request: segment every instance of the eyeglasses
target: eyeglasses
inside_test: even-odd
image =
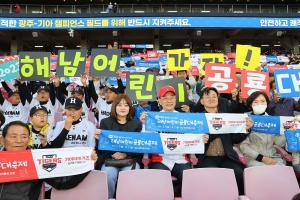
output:
[[[46,114],[34,114],[33,116],[41,118],[45,118],[49,116]]]

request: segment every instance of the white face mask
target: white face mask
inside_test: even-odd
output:
[[[252,106],[253,112],[254,114],[258,115],[262,114],[266,111],[267,105],[265,104],[260,104],[258,105]]]

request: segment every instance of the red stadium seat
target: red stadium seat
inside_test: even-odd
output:
[[[91,200],[108,200],[108,193],[107,176],[104,172],[98,171],[91,171],[88,175],[79,185],[74,188],[66,190],[57,190],[53,188],[51,194],[51,200],[84,200],[82,199]]]
[[[171,174],[168,170],[141,169],[143,170],[138,170],[124,171],[120,172],[119,175],[117,186],[116,199],[119,200],[173,200],[174,198]]]
[[[296,194],[300,192],[297,180],[292,167],[284,166],[275,165],[271,166],[263,166],[246,168],[244,172],[244,177],[245,195],[251,199],[256,200],[290,200]]]
[[[246,197],[242,198],[238,193],[238,189],[233,169],[219,168],[201,168],[197,169],[192,169],[183,171],[182,194],[182,199],[185,200],[228,200],[247,199]]]

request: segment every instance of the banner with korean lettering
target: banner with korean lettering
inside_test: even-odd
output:
[[[178,49],[174,50],[167,50],[167,69],[170,71],[189,70],[191,68],[190,55],[190,49]]]
[[[12,81],[12,80],[16,79],[19,74],[19,57],[17,56],[4,56],[0,57],[0,80],[8,81]]]
[[[132,100],[141,101],[155,101],[156,99],[156,95],[155,84],[156,78],[155,74],[151,73],[127,73],[126,81],[127,80],[126,94],[131,97]]]
[[[113,49],[99,49],[95,48],[97,49],[92,49],[91,57],[91,61],[90,74],[93,76],[105,76],[103,77],[117,76],[116,73],[120,66],[121,50]]]
[[[295,126],[294,117],[280,116],[272,116],[262,115],[264,116],[258,115],[252,115],[250,116],[254,123],[252,128],[252,131],[259,133],[270,134],[276,134],[274,135],[284,134],[285,131]]]
[[[214,134],[237,133],[246,133],[246,122],[247,114],[240,114],[218,113],[190,113],[168,112],[147,112],[145,128],[148,131],[176,132],[183,133],[205,133]]]
[[[19,72],[22,79],[22,80],[33,81],[42,81],[49,80],[50,72],[50,52],[29,52],[25,51],[19,53]]]
[[[200,154],[204,153],[203,134],[177,134],[172,133],[168,134],[158,133],[131,132],[112,131],[102,130],[102,132],[99,139],[98,148],[100,150],[123,152],[141,153],[160,154]]]
[[[157,93],[159,92],[161,87],[166,86],[168,85],[173,87],[175,89],[176,93],[176,103],[177,103],[176,107],[179,107],[184,104],[187,104],[188,100],[187,95],[187,90],[184,78],[171,78],[165,77],[168,79],[158,80],[155,84]]]
[[[261,50],[259,47],[255,47],[250,45],[237,45],[236,50],[236,67],[240,69],[250,70],[254,71],[257,70],[258,67],[260,67],[260,59]]]
[[[300,95],[300,69],[289,69],[285,70],[278,70],[274,71],[274,75],[276,84],[276,90],[279,94],[280,92],[281,97],[299,97]]]
[[[145,129],[148,131],[174,132],[179,133],[208,133],[208,129],[205,116],[204,114],[196,113],[191,113],[169,112],[147,112],[147,114],[145,124]]]
[[[44,149],[20,151],[4,151],[0,152],[0,183],[30,180],[50,178],[58,177],[75,175],[84,173],[94,169],[94,161],[91,160],[91,156],[93,149],[86,147],[77,147],[75,148]]]
[[[200,71],[202,76],[205,75],[206,71],[206,64],[211,63],[224,63],[224,54],[220,53],[201,53],[200,56]]]
[[[56,72],[59,77],[79,77],[83,74],[85,73],[85,69],[86,61],[87,50],[81,49],[83,50],[59,50],[58,53],[58,61],[57,65]]]
[[[265,72],[263,72],[247,71],[243,70],[241,74],[241,97],[246,99],[249,96],[254,92],[257,91],[264,91],[268,96],[269,94],[270,87],[269,84],[269,73]]]
[[[205,87],[215,87],[219,92],[220,93],[231,93],[231,92],[236,86],[236,74],[235,65],[227,64],[212,64],[210,64],[212,63],[206,64],[206,66]]]

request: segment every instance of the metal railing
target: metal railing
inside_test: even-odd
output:
[[[189,13],[193,14],[206,13],[231,14],[229,13],[238,14],[300,14],[300,4],[283,5],[279,4],[117,4],[117,13],[123,14],[124,13]],[[76,5],[44,5],[24,4],[20,4],[21,8],[21,13],[26,14],[88,14],[113,13],[113,11],[108,9],[108,4],[98,4]],[[0,14],[11,13],[15,13],[15,9],[14,4],[0,4]]]

